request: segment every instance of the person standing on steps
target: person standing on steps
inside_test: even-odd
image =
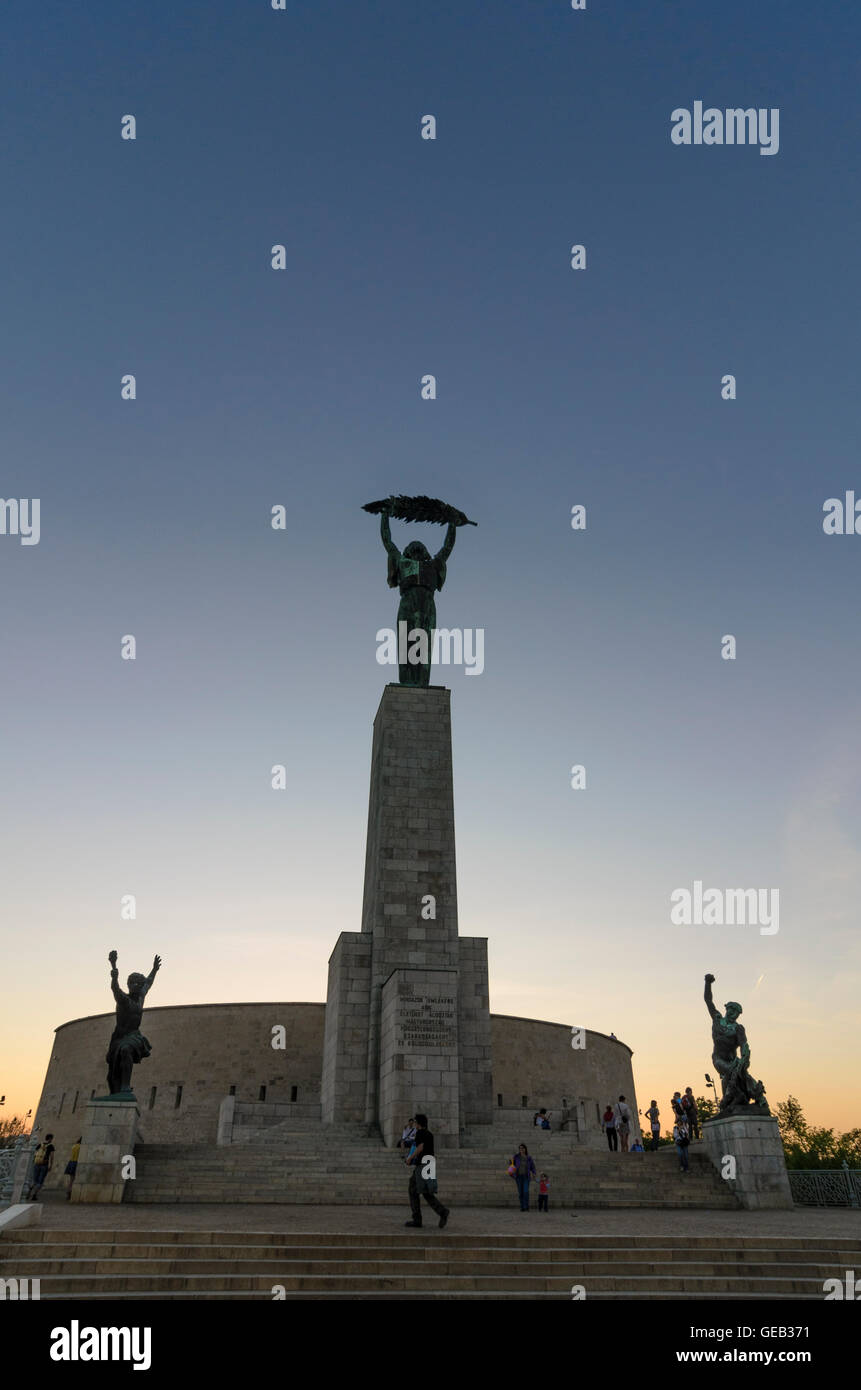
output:
[[[687,1122],[682,1118],[677,1118],[673,1132],[673,1137],[677,1152],[679,1155],[681,1173],[687,1173],[689,1169],[688,1147],[690,1142]]]
[[[413,1218],[404,1224],[408,1227],[419,1228],[423,1225],[420,1199],[423,1195],[430,1208],[439,1215],[439,1229],[445,1228],[450,1213],[449,1209],[441,1205],[437,1198],[437,1185],[433,1135],[428,1128],[428,1117],[418,1112],[415,1117],[416,1128],[415,1141],[415,1151],[407,1158],[407,1163],[412,1169],[409,1186],[409,1199]]]
[[[48,1133],[43,1141],[38,1147],[34,1156],[34,1174],[33,1181],[29,1194],[29,1200],[36,1201],[41,1191],[46,1178],[53,1165],[55,1149],[52,1133]]]
[[[698,1112],[695,1098],[691,1087],[687,1087],[685,1094],[681,1098],[682,1109],[689,1128],[690,1139],[699,1139],[700,1135],[699,1130]]]
[[[71,1200],[71,1191],[75,1179],[80,1150],[82,1142],[82,1137],[80,1137],[72,1147],[69,1160],[65,1169],[65,1175],[68,1180],[67,1185],[66,1196],[67,1200]]]
[[[618,1151],[618,1139],[616,1131],[616,1118],[612,1104],[608,1102],[602,1121],[602,1128],[607,1136],[608,1146],[611,1151]]]
[[[651,1140],[651,1150],[654,1151],[658,1149],[660,1136],[660,1111],[656,1100],[653,1099],[649,1108],[645,1113],[650,1122],[652,1139]]]
[[[546,1172],[542,1172],[539,1176],[539,1187],[538,1210],[548,1212],[549,1208],[549,1187],[550,1181]]]
[[[518,1153],[512,1159],[512,1164],[515,1169],[515,1179],[522,1212],[529,1212],[529,1188],[530,1180],[537,1177],[537,1173],[533,1158],[528,1153],[526,1144],[520,1144]]]
[[[629,1138],[632,1122],[631,1111],[625,1100],[624,1096],[620,1094],[615,1110],[616,1127],[620,1139],[622,1152],[629,1152]]]

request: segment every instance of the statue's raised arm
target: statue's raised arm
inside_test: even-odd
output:
[[[127,998],[119,986],[118,981],[117,952],[113,949],[109,954],[109,962],[111,966],[111,986],[112,994],[118,1003]]]
[[[143,998],[147,994],[153,983],[156,975],[161,965],[161,958],[157,954],[154,958],[153,966],[150,973],[145,979],[140,991],[140,997]]]
[[[390,528],[390,513],[386,510],[381,513],[380,522],[381,538],[384,546],[387,552],[392,559],[397,560],[400,558],[400,552],[392,540]]]
[[[715,980],[714,974],[706,974],[705,981],[704,999],[711,1018],[714,1020],[720,1017],[720,1013],[713,1003],[712,984]]]
[[[434,560],[445,563],[453,550],[457,535],[457,526],[453,523],[449,523],[444,543],[440,550],[435,554]]]

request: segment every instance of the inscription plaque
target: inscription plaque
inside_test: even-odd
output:
[[[419,996],[412,999],[404,999],[399,1013],[397,1047],[407,1052],[434,1049],[450,1049],[456,1046],[456,1012],[454,1000],[447,996]]]

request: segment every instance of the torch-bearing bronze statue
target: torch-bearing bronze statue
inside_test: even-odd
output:
[[[712,1020],[713,1064],[721,1079],[723,1092],[719,1107],[719,1116],[753,1112],[770,1115],[763,1083],[755,1080],[749,1075],[750,1049],[744,1026],[737,1021],[743,1009],[740,1004],[730,1001],[725,1004],[726,1015],[721,1015],[713,1003],[712,988],[715,976],[709,973],[705,977],[705,1002]]]

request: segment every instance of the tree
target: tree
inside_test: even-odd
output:
[[[0,1148],[12,1148],[20,1136],[28,1133],[26,1118],[19,1116],[12,1116],[8,1118],[0,1118]]]
[[[801,1143],[806,1139],[808,1132],[808,1126],[800,1102],[794,1097],[790,1095],[785,1102],[778,1103],[777,1110],[777,1117],[782,1138],[794,1143]]]
[[[849,1167],[861,1168],[861,1129],[854,1129],[842,1134],[823,1127],[809,1126],[800,1103],[794,1096],[789,1096],[786,1101],[777,1105],[777,1116],[787,1167],[791,1169],[837,1169],[845,1161]]]
[[[700,1122],[707,1119],[713,1118],[717,1113],[717,1105],[713,1097],[696,1096],[696,1105]]]

